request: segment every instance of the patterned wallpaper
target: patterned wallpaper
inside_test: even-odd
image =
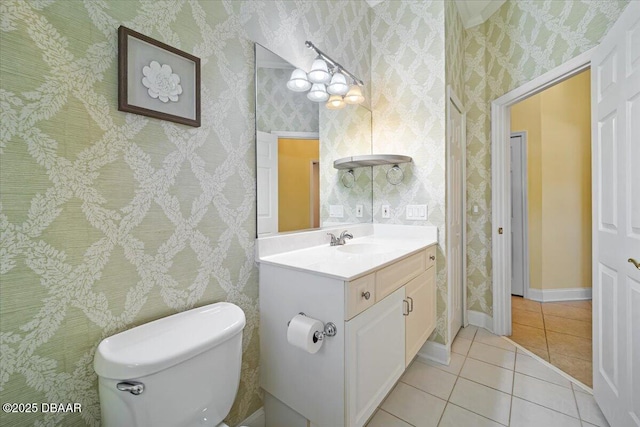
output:
[[[464,73],[465,79],[465,100],[467,111],[467,176],[468,308],[492,315],[491,264],[491,203],[490,102],[500,96],[597,45],[608,29],[618,17],[628,2],[624,0],[586,0],[578,1],[532,0],[508,1],[483,24],[467,30],[465,41]],[[479,213],[473,214],[473,205],[479,206]]]
[[[292,70],[271,68],[258,68],[256,87],[256,123],[257,129],[264,132],[279,131],[318,132],[319,128],[319,104],[306,99],[306,93],[294,92],[285,88]]]
[[[0,401],[5,402],[80,402],[83,409],[81,414],[1,414],[0,424],[48,426],[100,425],[96,377],[91,366],[98,341],[122,330],[196,306],[224,300],[237,304],[246,312],[241,382],[238,396],[227,422],[235,424],[262,405],[258,383],[258,304],[257,271],[254,264],[255,214],[254,95],[253,40],[301,66],[309,66],[314,57],[303,45],[308,39],[340,58],[369,84],[369,7],[362,1],[139,1],[129,0],[43,1],[3,0],[0,4],[0,150],[0,275],[1,287],[0,310]],[[194,128],[117,111],[117,27],[122,24],[202,58],[202,127]]]
[[[371,48],[373,93],[372,97],[373,115],[373,153],[407,154],[413,157],[413,163],[400,165],[405,174],[403,182],[395,186],[388,183],[386,173],[390,166],[374,166],[374,222],[379,223],[426,225],[436,225],[439,229],[438,277],[437,324],[433,339],[441,343],[446,342],[446,264],[444,255],[445,193],[445,27],[444,1],[386,1],[374,6],[371,27]],[[406,221],[406,204],[428,204],[428,221]],[[384,203],[391,206],[391,219],[382,219],[381,207]]]

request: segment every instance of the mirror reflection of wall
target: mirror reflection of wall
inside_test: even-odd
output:
[[[351,188],[344,187],[340,179],[344,172],[333,169],[333,161],[341,157],[371,153],[371,112],[362,106],[350,106],[341,110],[327,110],[323,104],[308,100],[305,93],[289,91],[286,85],[295,67],[272,52],[256,44],[256,111],[257,197],[258,237],[285,232],[297,231],[329,225],[372,222],[372,195],[371,168],[360,168],[354,171],[355,183]],[[341,206],[342,215],[330,215],[330,205]]]

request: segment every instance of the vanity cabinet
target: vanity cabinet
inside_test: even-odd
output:
[[[267,427],[362,427],[367,422],[435,328],[436,289],[435,284],[435,246],[433,245],[374,269],[359,277],[349,280],[268,264],[260,266],[260,297],[261,385],[270,396],[281,403],[280,414],[285,407],[297,416],[285,419],[308,419],[307,425],[291,424],[282,417],[273,420],[267,413]],[[332,322],[337,326],[337,336],[325,337],[323,345],[317,353],[311,354],[289,344],[286,339],[287,321],[300,312],[325,323]]]

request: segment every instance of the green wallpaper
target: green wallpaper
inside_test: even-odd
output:
[[[505,4],[483,24],[467,30],[465,41],[464,73],[465,79],[465,100],[467,111],[467,221],[468,308],[492,315],[491,264],[491,203],[490,102],[502,95],[597,45],[603,36],[618,17],[628,2],[624,0],[542,1],[531,0],[523,1],[508,0]],[[478,214],[472,211],[474,204],[480,208]]]
[[[369,7],[362,1],[137,1],[133,0],[41,1],[3,0],[0,4],[0,169],[2,184],[0,195],[0,401],[5,402],[82,402],[82,414],[0,414],[0,424],[16,426],[98,426],[100,420],[96,378],[92,366],[95,349],[101,339],[128,328],[196,306],[224,300],[238,304],[246,313],[240,391],[227,422],[234,425],[261,406],[258,378],[258,302],[257,271],[254,264],[255,214],[254,92],[253,40],[299,65],[308,67],[314,56],[303,45],[307,38],[337,57],[346,58],[345,65],[369,80]],[[202,127],[194,128],[117,111],[117,27],[122,24],[202,58]]]

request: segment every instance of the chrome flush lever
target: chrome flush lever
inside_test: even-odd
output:
[[[127,381],[118,383],[116,387],[120,391],[127,391],[134,395],[139,395],[143,393],[145,388],[143,383],[135,381]]]

